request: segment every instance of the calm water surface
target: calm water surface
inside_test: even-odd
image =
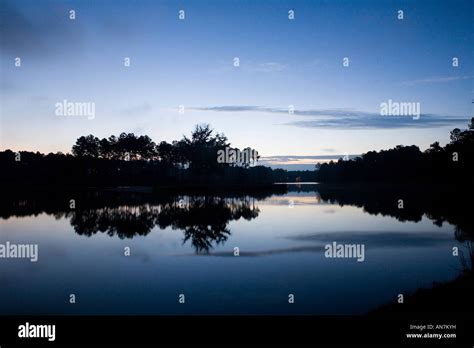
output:
[[[82,208],[79,201],[75,211],[49,208],[34,214],[7,214],[0,219],[0,243],[38,243],[40,259],[35,264],[28,260],[0,259],[0,314],[304,314],[361,314],[394,300],[399,293],[409,293],[433,283],[452,280],[460,273],[459,260],[452,256],[452,247],[462,245],[454,237],[455,226],[445,223],[438,227],[424,214],[419,221],[402,221],[392,216],[364,212],[364,208],[322,199],[315,184],[305,191],[293,191],[256,198],[249,197],[176,196],[161,202],[116,203],[110,206]],[[334,241],[341,243],[365,243],[365,262],[358,262],[354,259],[332,259],[324,257],[324,246]],[[186,304],[178,304],[178,294],[185,294]],[[76,294],[76,304],[68,303],[70,293]],[[295,294],[295,304],[288,304],[288,294]],[[130,247],[131,256],[124,256],[124,247]],[[234,247],[240,248],[240,256],[234,256]]]

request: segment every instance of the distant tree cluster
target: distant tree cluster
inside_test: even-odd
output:
[[[359,157],[349,160],[341,159],[337,162],[321,163],[316,164],[316,180],[322,182],[346,182],[369,181],[412,182],[422,181],[426,182],[432,181],[472,183],[474,179],[474,117],[466,130],[455,129],[451,132],[450,143],[443,147],[437,142],[433,143],[424,153],[416,146],[405,146],[399,145],[389,150],[375,151],[368,152]]]
[[[143,159],[148,160],[157,159],[157,151],[156,144],[147,135],[141,136],[137,136],[132,133],[122,133],[117,137],[113,135],[108,138],[100,139],[92,135],[82,136],[77,139],[75,144],[72,148],[73,155],[80,157],[102,158],[107,159],[130,160]]]
[[[220,133],[215,134],[208,124],[204,125],[197,125],[192,133],[190,138],[183,136],[181,140],[170,143],[163,141],[157,145],[148,135],[138,136],[132,133],[121,133],[118,137],[113,135],[108,138],[100,139],[92,135],[84,136],[78,138],[72,148],[72,154],[77,157],[88,158],[96,158],[120,160],[152,160],[160,161],[168,165],[197,170],[206,171],[212,170],[220,166],[234,165],[231,163],[217,163],[217,152],[231,146],[227,138],[224,134]]]
[[[225,134],[215,133],[208,124],[196,126],[189,137],[183,136],[181,140],[170,142],[163,141],[157,144],[147,135],[138,136],[132,133],[122,133],[118,136],[100,139],[94,135],[82,136],[78,138],[72,148],[72,154],[55,153],[45,154],[22,151],[17,153],[7,150],[0,153],[0,162],[2,166],[0,177],[4,183],[13,183],[52,186],[112,186],[116,185],[197,186],[201,185],[214,186],[246,186],[265,185],[287,179],[286,171],[275,171],[268,167],[255,165],[251,167],[246,163],[227,161],[218,161],[218,153],[231,146]],[[254,152],[252,148],[245,148]]]

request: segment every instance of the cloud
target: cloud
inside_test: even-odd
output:
[[[314,119],[306,121],[294,121],[285,124],[301,127],[310,128],[327,128],[350,129],[388,129],[411,128],[432,128],[448,126],[452,126],[468,122],[469,117],[447,116],[431,114],[421,114],[419,119],[415,120],[413,118],[405,116],[381,116],[375,113],[370,115],[364,114],[357,116],[350,115],[342,116],[334,116],[324,119]]]
[[[405,85],[414,85],[418,84],[446,82],[464,80],[472,79],[474,77],[469,75],[465,75],[463,76],[455,76],[437,77],[433,77],[422,79],[406,81],[401,84]]]
[[[408,116],[382,116],[378,113],[372,112],[361,111],[349,108],[295,110],[291,116],[287,108],[279,108],[259,106],[213,106],[211,107],[203,107],[191,108],[195,110],[222,112],[257,112],[287,115],[292,117],[295,115],[309,118],[306,120],[297,120],[284,123],[286,125],[309,128],[348,129],[387,129],[410,128],[433,128],[463,124],[469,121],[470,117],[430,114],[429,113],[421,114],[419,119],[414,119]]]

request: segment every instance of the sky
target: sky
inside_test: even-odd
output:
[[[101,138],[126,132],[149,135],[155,142],[175,140],[189,134],[196,124],[209,123],[216,131],[225,133],[232,145],[242,148],[249,146],[258,150],[263,164],[292,169],[311,169],[316,162],[402,145],[417,145],[423,150],[436,140],[443,144],[449,141],[449,131],[456,127],[465,128],[473,115],[474,73],[473,1],[361,1],[250,1],[246,0],[92,1],[0,0],[1,68],[0,96],[1,100],[0,149],[52,152],[69,152],[76,139],[82,135],[93,134]],[[381,104],[390,101],[420,103],[420,117],[380,115]],[[56,114],[56,104],[65,101],[95,103],[94,117]],[[21,67],[14,66],[16,57],[21,58]],[[124,66],[124,57],[130,57],[130,66]],[[290,10],[294,10],[294,20],[287,18]],[[179,10],[184,10],[185,19],[179,19]],[[75,10],[75,19],[70,19],[70,10]],[[349,59],[349,66],[343,66],[345,56]],[[458,66],[453,66],[453,57],[458,58]],[[239,66],[234,66],[235,57],[239,58]],[[399,10],[403,10],[403,19],[399,19]],[[291,104],[295,112],[288,112]]]

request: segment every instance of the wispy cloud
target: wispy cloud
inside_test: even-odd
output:
[[[447,76],[441,77],[441,76],[425,78],[425,79],[412,80],[403,82],[402,84],[405,85],[414,85],[418,84],[435,83],[439,83],[455,81],[472,79],[474,76],[470,75],[465,75],[461,76]]]
[[[458,125],[468,122],[470,116],[457,116],[422,113],[419,119],[415,119],[407,116],[382,116],[378,113],[372,112],[361,111],[349,108],[295,110],[291,116],[287,109],[261,106],[213,106],[211,107],[200,107],[192,108],[195,110],[221,112],[260,112],[264,113],[288,115],[289,117],[298,116],[308,117],[308,120],[301,119],[284,123],[286,125],[310,128],[352,129],[375,129],[379,128],[383,129],[412,128],[432,128]]]
[[[419,119],[415,119],[405,116],[381,116],[375,113],[373,114],[362,113],[358,115],[330,116],[323,119],[314,118],[310,120],[306,121],[305,120],[289,122],[285,125],[290,125],[308,128],[322,128],[345,129],[378,129],[419,128],[432,128],[448,126],[454,126],[468,122],[469,117],[448,116],[431,114],[421,114]]]

